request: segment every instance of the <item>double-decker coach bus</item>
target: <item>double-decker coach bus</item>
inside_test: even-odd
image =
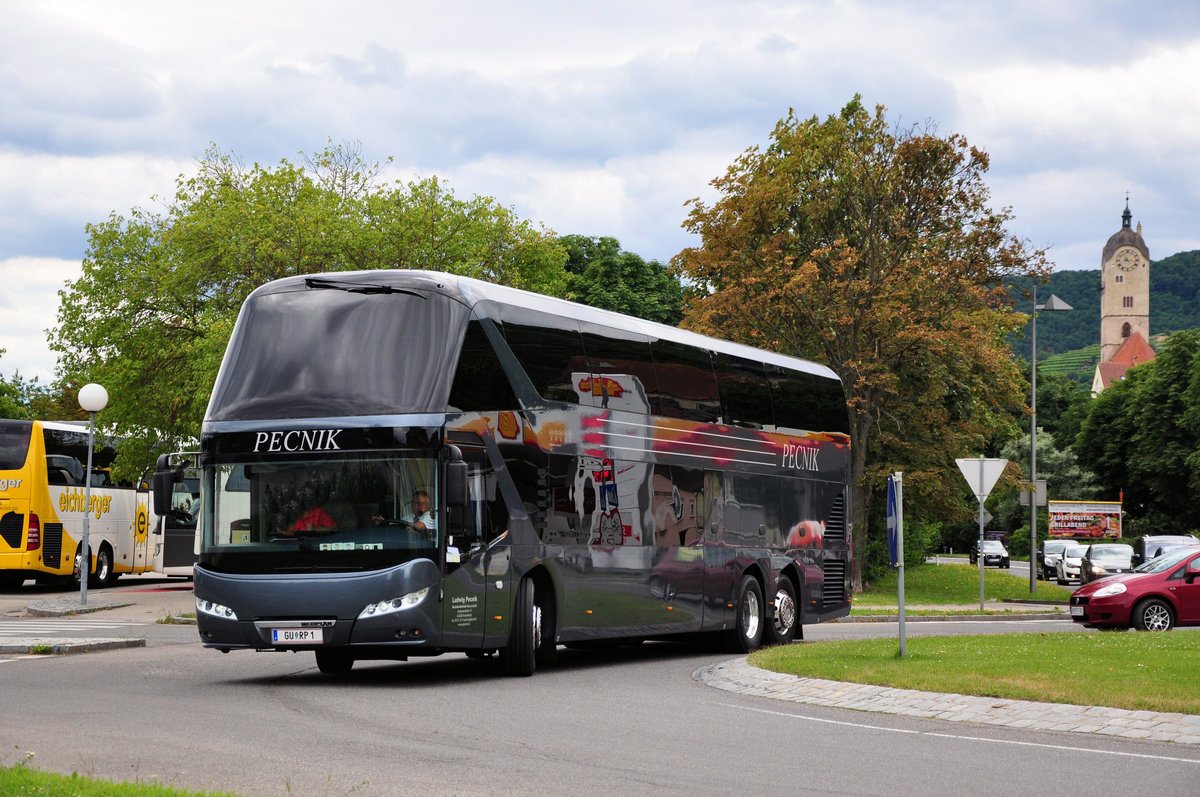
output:
[[[151,525],[149,489],[111,483],[107,470],[117,454],[110,440],[94,437],[92,474],[85,474],[89,439],[86,423],[27,420],[0,420],[0,589],[18,589],[30,577],[40,582],[80,579],[83,518],[89,512],[89,585],[110,586],[123,573],[134,574],[152,570],[154,562],[148,537]],[[90,504],[85,496],[90,479]]]
[[[215,649],[312,650],[322,672],[346,672],[356,660],[405,658],[458,651],[477,657],[497,652],[509,673],[528,676],[561,645],[714,632],[742,651],[793,640],[806,624],[848,615],[850,594],[849,447],[846,407],[840,381],[824,366],[577,304],[469,279],[425,271],[367,271],[281,279],[256,289],[243,305],[208,405],[196,458],[176,461],[201,469],[200,552],[193,579],[202,645]],[[169,500],[172,474],[165,466],[156,475],[156,502]]]

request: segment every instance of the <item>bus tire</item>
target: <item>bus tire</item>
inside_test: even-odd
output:
[[[331,648],[329,649],[319,649],[315,651],[316,663],[320,672],[324,674],[345,674],[351,671],[355,660],[347,650]]]
[[[765,607],[761,589],[758,582],[753,576],[744,575],[739,586],[735,606],[735,627],[729,634],[729,640],[732,650],[737,653],[750,653],[761,646],[764,632],[765,620]]]
[[[0,592],[10,592],[19,590],[25,581],[25,575],[19,571],[0,571]]]
[[[530,579],[524,579],[518,586],[512,625],[510,632],[509,645],[500,652],[506,674],[517,677],[527,677],[532,675],[536,668],[537,651],[541,644],[541,611],[535,600],[534,584]]]
[[[90,556],[88,556],[86,562],[82,551],[77,550],[74,561],[72,574],[67,578],[74,589],[79,589],[84,576],[82,575],[90,565]]]
[[[112,575],[113,571],[111,550],[106,544],[102,544],[96,555],[96,562],[94,571],[89,576],[89,587],[108,587],[112,582]]]
[[[784,645],[790,644],[795,640],[797,628],[799,624],[799,609],[796,590],[788,576],[782,574],[778,580],[771,613],[771,621],[768,626],[773,644]]]

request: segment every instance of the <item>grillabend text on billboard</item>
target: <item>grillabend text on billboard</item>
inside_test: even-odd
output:
[[[1122,538],[1122,523],[1121,502],[1048,501],[1049,519],[1049,538],[1079,538],[1083,539],[1110,538]]]

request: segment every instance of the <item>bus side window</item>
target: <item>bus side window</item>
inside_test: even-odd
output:
[[[485,546],[507,531],[508,523],[507,507],[497,486],[495,473],[489,468],[482,468],[472,464],[468,477],[469,501],[463,512],[460,522],[453,524],[462,530],[454,534],[450,544],[458,548],[461,554],[465,555],[481,546]]]
[[[52,485],[61,485],[70,486],[75,484],[69,472],[62,468],[54,465],[48,465],[47,469],[48,479],[48,483]]]
[[[46,458],[49,484],[79,486],[83,484],[84,476],[84,466],[75,457],[61,454],[48,454]]]

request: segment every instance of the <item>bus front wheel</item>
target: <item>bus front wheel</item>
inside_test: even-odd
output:
[[[113,582],[112,555],[111,551],[106,545],[102,545],[96,555],[96,562],[94,571],[89,575],[89,587],[107,587]]]
[[[749,653],[761,646],[764,632],[765,620],[765,608],[761,589],[756,578],[746,574],[742,579],[738,591],[735,605],[736,615],[736,624],[729,639],[734,652]]]
[[[354,663],[354,659],[346,650],[332,649],[317,649],[315,653],[317,667],[322,674],[344,674],[350,672]]]
[[[536,668],[536,655],[541,643],[541,610],[536,601],[533,581],[525,578],[518,587],[508,647],[501,651],[501,659],[507,674],[519,677],[527,677],[532,675]]]

